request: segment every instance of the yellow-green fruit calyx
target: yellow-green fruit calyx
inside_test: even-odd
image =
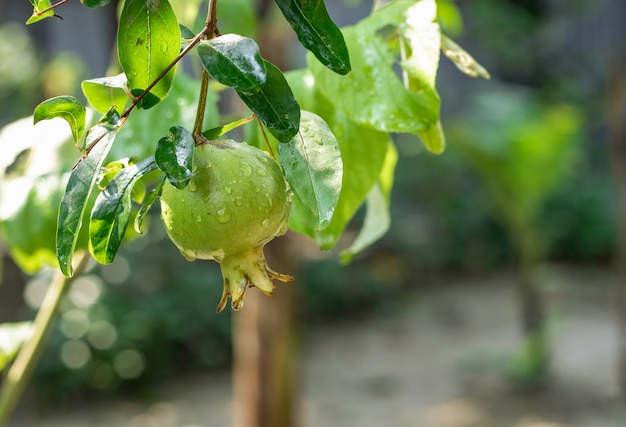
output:
[[[169,237],[188,260],[211,259],[219,262],[224,280],[224,290],[216,311],[222,311],[230,298],[232,309],[238,310],[242,307],[246,289],[253,286],[272,297],[273,286],[271,279],[287,281],[292,277],[274,272],[267,266],[263,252],[264,245],[274,238],[286,232],[291,203],[291,195],[279,166],[267,153],[244,143],[227,140],[213,140],[196,147],[194,152],[193,175],[188,185],[183,189],[177,189],[168,182],[164,184],[161,197],[161,217]]]

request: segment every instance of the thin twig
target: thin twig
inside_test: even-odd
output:
[[[201,134],[204,121],[210,78],[209,74],[205,68],[203,68],[200,92],[195,121],[192,135],[197,135]],[[210,39],[219,35],[219,32],[217,28],[217,0],[209,0],[206,23],[205,24],[205,30],[203,37],[205,39]]]
[[[45,9],[41,10],[36,13],[37,16],[40,16],[49,11],[69,1],[70,0],[60,0],[60,1],[56,3]]]
[[[4,426],[12,413],[24,391],[30,379],[41,354],[53,325],[60,304],[70,285],[85,269],[89,260],[88,253],[82,253],[76,257],[77,263],[74,276],[70,278],[65,277],[60,271],[56,272],[51,282],[41,306],[35,318],[33,325],[34,331],[32,336],[28,339],[20,350],[15,360],[4,379],[0,393],[0,426]]]

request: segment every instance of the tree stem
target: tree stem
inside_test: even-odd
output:
[[[42,304],[36,316],[33,324],[34,330],[33,335],[28,339],[20,350],[15,360],[4,379],[0,393],[0,427],[5,425],[11,415],[24,391],[30,379],[39,359],[53,325],[53,321],[58,310],[59,305],[74,279],[84,271],[90,258],[86,253],[81,253],[76,257],[77,263],[74,276],[70,278],[65,277],[60,271],[55,272]]]
[[[204,121],[205,112],[209,86],[210,76],[206,69],[203,68],[201,85],[197,110],[194,126],[192,134],[194,137],[201,134]],[[205,30],[203,35],[203,39],[210,39],[219,35],[219,31],[217,29],[217,0],[209,0]]]

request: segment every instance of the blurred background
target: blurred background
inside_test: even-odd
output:
[[[458,72],[450,61],[442,57],[437,84],[442,100],[442,121],[449,146],[441,157],[427,153],[415,139],[399,135],[395,140],[400,154],[392,200],[392,226],[384,238],[347,265],[341,265],[337,251],[321,252],[303,238],[291,234],[268,249],[271,265],[283,263],[297,282],[277,285],[277,306],[258,306],[271,311],[282,307],[281,294],[289,294],[290,328],[274,328],[273,342],[288,334],[290,398],[277,391],[264,397],[267,406],[290,405],[294,420],[279,425],[328,426],[505,427],[614,427],[626,425],[624,344],[626,303],[626,232],[623,196],[626,186],[626,25],[626,3],[620,0],[443,0],[438,2],[441,27],[489,69],[491,81],[474,80]],[[126,245],[111,266],[94,266],[74,283],[28,392],[9,426],[83,426],[176,427],[251,426],[233,416],[232,336],[232,318],[247,312],[214,314],[222,280],[216,263],[187,262],[167,239],[155,212],[149,234]],[[115,35],[115,5],[92,11],[73,1],[57,10],[64,20],[49,19],[28,27],[23,24],[33,11],[28,1],[0,0],[0,126],[29,115],[40,100],[65,93],[81,97],[80,81],[106,75]],[[33,276],[20,271],[1,240],[0,323],[32,319],[53,273],[46,270]],[[286,24],[275,25],[266,33],[265,57],[280,58],[285,69],[304,66],[304,55]],[[352,24],[371,11],[371,1],[326,1],[331,16],[340,26]],[[265,378],[280,377],[281,366],[266,366]],[[229,24],[246,24],[244,12]],[[299,255],[284,260],[284,247]],[[361,211],[354,220],[354,229],[364,219]],[[346,243],[356,235],[348,230]]]

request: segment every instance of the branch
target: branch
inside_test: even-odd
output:
[[[82,253],[77,257],[78,263],[75,270],[75,275],[70,278],[65,277],[60,271],[56,272],[51,282],[41,306],[35,318],[33,335],[29,338],[20,350],[5,378],[0,393],[0,426],[4,426],[12,413],[29,381],[46,343],[61,301],[75,278],[85,271],[89,258],[88,253]]]

